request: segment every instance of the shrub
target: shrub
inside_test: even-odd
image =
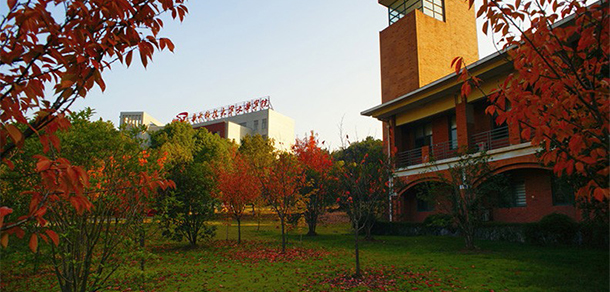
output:
[[[609,241],[610,228],[608,223],[602,222],[583,222],[580,226],[581,235],[582,239],[582,244],[588,246],[600,248],[607,248],[610,240]]]
[[[413,236],[422,235],[424,227],[422,223],[402,222],[395,222],[379,221],[375,221],[372,229],[370,234],[377,235],[390,235],[409,236]]]
[[[579,227],[577,222],[569,216],[563,214],[553,213],[543,217],[539,222],[525,225],[524,230],[525,237],[527,242],[539,244],[553,244],[557,243],[562,244],[570,244],[574,243]]]
[[[438,213],[439,214],[434,214],[427,216],[423,222],[423,224],[427,227],[436,227],[443,228],[452,229],[453,225],[453,218],[450,214]]]

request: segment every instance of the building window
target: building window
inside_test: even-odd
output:
[[[267,119],[265,118],[263,118],[262,121],[261,128],[262,130],[266,130],[268,125],[267,123]]]
[[[426,123],[415,127],[415,147],[417,148],[425,146],[428,146],[432,144],[432,127],[431,123]]]
[[[388,7],[389,17],[389,24],[391,25],[399,20],[408,14],[415,10],[421,10],[425,14],[438,20],[443,21],[445,20],[444,15],[444,5],[443,0],[397,0]]]
[[[247,123],[245,122],[241,123],[238,124],[243,127],[247,127]]]
[[[454,115],[450,117],[449,128],[449,132],[450,148],[453,150],[458,148],[458,144],[457,139],[458,139],[457,135],[457,131],[456,116]]]
[[[565,177],[558,177],[553,174],[551,178],[552,182],[552,195],[553,205],[574,205],[575,201],[575,196],[574,185],[572,181]]]
[[[434,205],[428,201],[417,198],[416,200],[417,206],[417,211],[420,212],[429,212],[434,211]]]
[[[254,121],[253,122],[253,129],[256,131],[258,131],[258,122],[260,121],[256,120]]]
[[[525,180],[522,179],[512,180],[511,193],[511,198],[509,207],[525,207],[526,205],[526,197]]]
[[[444,17],[443,0],[423,0],[423,8],[422,12],[427,15],[436,18],[437,20],[444,21]]]

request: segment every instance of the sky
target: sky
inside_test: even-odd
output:
[[[295,134],[301,138],[313,129],[328,148],[335,149],[341,146],[340,130],[353,141],[370,136],[381,139],[382,123],[370,117],[361,116],[359,112],[380,104],[381,98],[379,52],[379,32],[388,26],[387,9],[373,0],[309,0],[305,1],[263,0],[216,1],[192,0],[186,3],[190,12],[182,23],[167,18],[161,36],[170,38],[175,45],[174,53],[167,51],[155,53],[152,61],[145,70],[136,57],[130,69],[117,64],[103,74],[107,87],[104,93],[96,88],[72,107],[75,111],[89,106],[96,111],[95,117],[111,121],[118,126],[120,111],[145,111],[163,123],[170,122],[179,112],[193,113],[270,95],[273,109],[295,120]],[[480,56],[485,56],[495,51],[489,40],[479,35]]]

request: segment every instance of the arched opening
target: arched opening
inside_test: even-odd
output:
[[[443,207],[435,195],[429,192],[437,192],[446,190],[447,188],[438,187],[443,183],[437,180],[428,178],[411,184],[402,191],[399,196],[398,216],[397,221],[416,222],[423,222],[424,219],[429,216],[441,212],[448,212]]]

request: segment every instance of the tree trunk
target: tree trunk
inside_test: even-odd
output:
[[[257,219],[257,231],[260,231],[261,216],[261,212],[263,212],[259,209],[256,215]]]
[[[286,245],[285,228],[284,224],[285,225],[284,221],[285,221],[283,217],[280,218],[281,223],[282,241],[282,253],[285,253],[286,249]]]
[[[141,250],[143,253],[145,246],[145,235],[144,222],[142,222],[142,224],[140,232],[140,236],[139,241]],[[143,256],[140,261],[140,267],[141,271],[144,271],[145,269],[145,259]]]
[[[308,231],[307,236],[316,236],[317,234],[315,230],[316,228],[317,223],[316,221],[318,220],[310,220],[308,223]]]
[[[364,228],[365,228],[365,239],[371,241],[369,240],[373,240],[373,238],[371,234],[371,231],[373,227],[373,220],[368,220]]]
[[[359,257],[359,244],[358,227],[354,228],[355,249],[355,258],[356,270],[354,276],[356,278],[360,278],[361,276],[360,264]]]
[[[465,227],[463,231],[464,233],[465,247],[467,250],[475,250],[476,248],[476,246],[474,244],[474,229],[472,226],[466,225],[466,229]]]
[[[237,220],[238,230],[238,244],[242,243],[241,242],[241,222],[240,217],[237,217],[236,220]]]

